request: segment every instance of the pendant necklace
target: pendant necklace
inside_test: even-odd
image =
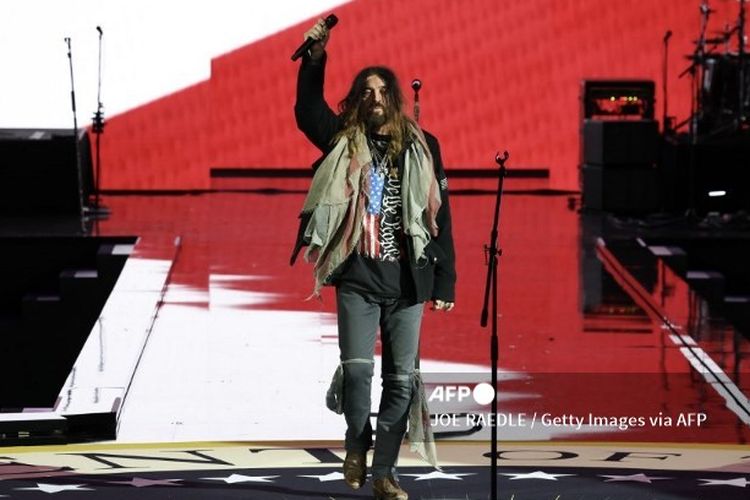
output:
[[[370,141],[370,148],[372,155],[373,162],[377,173],[380,176],[385,176],[385,174],[388,162],[388,158],[386,154],[380,152],[376,145]]]

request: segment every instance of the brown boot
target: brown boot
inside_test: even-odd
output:
[[[408,500],[408,495],[400,486],[397,481],[390,477],[385,477],[373,481],[373,491],[375,500]]]
[[[360,488],[366,482],[366,453],[362,452],[355,452],[347,452],[343,466],[344,479],[347,485],[356,490]]]

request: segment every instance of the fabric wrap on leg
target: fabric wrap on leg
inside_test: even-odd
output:
[[[422,379],[418,370],[416,370],[412,378],[412,398],[409,411],[408,428],[408,439],[411,451],[416,453],[438,470],[442,470],[438,464],[437,452],[433,434],[430,422],[430,412],[427,403],[427,399]]]
[[[373,360],[357,358],[343,361],[337,366],[326,394],[326,407],[337,414],[343,414],[344,410],[343,396],[344,386],[344,364],[359,363],[374,364]]]
[[[340,364],[335,371],[326,394],[326,407],[337,414],[343,414],[343,365]]]

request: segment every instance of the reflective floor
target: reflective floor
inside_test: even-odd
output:
[[[116,322],[145,314],[142,334],[133,336],[129,361],[136,370],[121,393],[118,440],[122,442],[254,440],[341,440],[344,419],[324,409],[324,394],[338,360],[334,296],[327,288],[321,300],[306,300],[312,289],[311,269],[303,262],[288,266],[303,193],[216,192],[198,195],[162,196],[107,196],[104,201],[113,214],[98,225],[101,235],[138,235],[140,239],[128,264],[144,266],[155,280],[149,305],[125,301],[125,312],[102,318],[102,332],[88,347],[99,362],[95,371],[105,371],[117,356],[101,354],[121,347],[107,339],[106,332],[117,332]],[[644,272],[625,258],[608,233],[602,242],[602,220],[579,215],[569,197],[513,194],[504,198],[501,217],[500,304],[500,438],[504,440],[545,440],[710,443],[743,444],[749,440],[750,348],[746,339],[721,319],[704,316],[695,323],[695,312],[709,309],[687,284],[657,257],[647,264],[660,286],[638,287]],[[472,387],[489,380],[490,332],[479,325],[486,269],[483,247],[488,241],[495,196],[480,194],[455,194],[451,199],[457,255],[457,307],[450,313],[426,312],[422,330],[421,363],[435,415],[461,414],[459,421],[435,417],[437,437],[487,440],[489,408],[472,398],[447,397],[443,389],[460,381]],[[87,385],[82,370],[68,388]]]

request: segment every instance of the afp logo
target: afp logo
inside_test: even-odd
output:
[[[481,383],[476,385],[473,389],[467,385],[437,385],[431,392],[428,398],[428,402],[436,402],[449,403],[454,402],[461,403],[470,398],[480,405],[485,405],[490,403],[495,396],[495,392],[490,384],[486,383]]]

